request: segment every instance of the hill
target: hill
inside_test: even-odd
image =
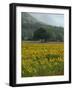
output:
[[[59,38],[63,41],[64,39],[64,28],[63,27],[59,27],[45,24],[46,23],[41,22],[29,14],[25,12],[22,12],[21,16],[22,14],[21,18],[22,24],[21,29],[22,27],[22,40],[28,40],[28,39],[32,40],[34,33],[34,32],[40,28],[44,28],[51,36],[52,34],[52,41],[54,37],[55,40],[56,38],[58,42]]]

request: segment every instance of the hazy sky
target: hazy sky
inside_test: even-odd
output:
[[[35,18],[42,22],[43,22],[50,25],[56,26],[60,26],[64,27],[64,15],[62,14],[56,14],[46,13],[48,14],[40,13],[28,13],[31,15]]]

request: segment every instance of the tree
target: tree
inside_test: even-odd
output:
[[[44,42],[47,41],[48,37],[47,30],[43,28],[40,28],[34,32],[33,37],[34,40],[40,40]]]
[[[61,33],[58,33],[57,38],[58,41],[63,42],[64,40],[64,38]]]
[[[24,30],[22,30],[22,40],[25,40],[26,34]]]

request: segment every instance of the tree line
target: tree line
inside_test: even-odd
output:
[[[57,42],[63,42],[64,40],[64,31],[62,27],[58,27],[60,28],[52,28],[54,29],[50,28],[51,29],[40,28],[38,29],[33,32],[33,35],[31,39],[29,38],[26,40],[32,40],[35,41],[33,40],[38,41],[40,40],[42,42],[46,42],[50,41]],[[22,37],[24,38],[24,36]],[[25,39],[23,39],[23,40],[24,40]]]

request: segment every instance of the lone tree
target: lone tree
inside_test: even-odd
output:
[[[34,32],[33,37],[34,40],[41,40],[41,42],[46,42],[48,38],[47,30],[43,28],[40,28]]]

